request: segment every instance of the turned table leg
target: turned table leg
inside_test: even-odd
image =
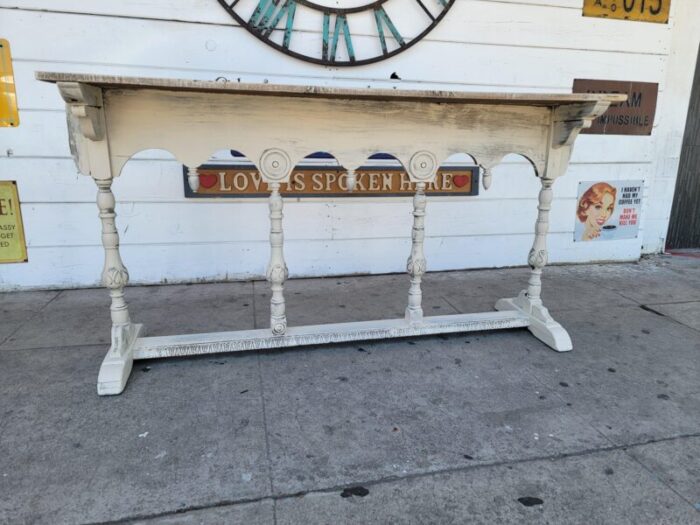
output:
[[[552,318],[541,299],[542,282],[541,277],[543,269],[547,263],[548,257],[546,239],[549,227],[549,214],[553,197],[552,186],[554,181],[551,179],[541,178],[542,187],[539,193],[538,206],[538,214],[535,227],[535,238],[528,257],[528,263],[531,269],[527,290],[523,290],[517,298],[501,299],[496,304],[496,310],[518,310],[528,315],[530,322],[528,329],[538,338],[556,351],[568,351],[572,349],[572,342],[566,330]]]
[[[541,277],[543,269],[548,261],[548,255],[546,242],[546,238],[549,228],[549,214],[553,197],[552,180],[543,179],[538,201],[538,215],[535,226],[535,238],[531,249],[528,256],[528,263],[531,269],[530,277],[528,283],[527,295],[529,299],[533,304],[542,305],[541,294],[541,290],[542,286]]]
[[[411,278],[411,282],[408,297],[408,305],[405,312],[405,317],[408,322],[413,323],[418,323],[422,321],[423,317],[421,284],[422,278],[426,271],[427,265],[424,253],[424,239],[425,235],[424,228],[425,213],[427,201],[425,193],[426,186],[426,182],[420,182],[416,184],[417,189],[413,201],[413,214],[414,218],[412,232],[412,245],[411,254],[408,259],[407,264],[407,271]]]
[[[115,222],[115,199],[111,189],[112,179],[95,180],[98,187],[97,203],[102,227],[102,242],[105,254],[102,282],[109,290],[111,301],[110,311],[112,324],[111,333],[111,346],[101,366],[98,377],[98,394],[103,395],[119,394],[123,391],[131,371],[133,362],[132,347],[142,326],[131,322],[124,294],[124,288],[129,278],[128,272],[121,259],[119,251],[119,239]]]
[[[283,212],[283,200],[280,194],[280,183],[270,183],[271,194],[269,198],[270,224],[270,260],[266,275],[268,280],[271,284],[272,295],[271,300],[271,330],[274,335],[283,335],[286,331],[287,323],[285,309],[285,301],[283,293],[284,283],[288,277],[288,272],[283,253],[283,243],[284,239],[282,226]]]

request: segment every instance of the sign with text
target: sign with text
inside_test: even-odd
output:
[[[614,104],[601,116],[596,119],[590,128],[582,130],[582,134],[625,135],[651,135],[655,117],[658,93],[658,84],[654,83],[619,81],[580,79],[574,79],[573,93],[616,93],[629,95],[627,101]]]
[[[15,127],[19,125],[19,118],[14,78],[9,43],[6,39],[0,39],[0,127]]]
[[[26,245],[17,186],[15,181],[0,181],[0,263],[28,262]]]
[[[583,11],[584,16],[636,21],[660,23],[668,23],[669,19],[671,0],[584,0]]]
[[[293,171],[289,181],[281,186],[281,195],[293,197],[326,197],[409,196],[415,193],[415,187],[404,170],[399,168],[361,168],[356,171],[356,182],[354,191],[349,192],[347,185],[347,173],[342,167],[332,166],[330,167],[298,167]],[[187,181],[187,169],[184,170],[185,188],[186,197],[196,198],[213,197],[269,197],[269,190],[258,170],[248,165],[203,165],[198,168],[200,186],[197,193],[192,192]],[[479,168],[475,166],[443,166],[438,171],[435,182],[427,184],[426,193],[434,195],[478,195],[478,180]]]
[[[615,240],[637,238],[639,231],[639,224],[644,180],[624,180],[622,181],[583,181],[579,183],[574,234],[574,241]]]

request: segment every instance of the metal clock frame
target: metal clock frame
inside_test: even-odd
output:
[[[378,62],[396,55],[406,50],[424,38],[446,15],[456,0],[440,0],[444,5],[443,10],[435,17],[424,4],[422,0],[414,0],[432,20],[427,28],[410,41],[389,52],[382,53],[374,57],[360,60],[337,61],[329,59],[311,57],[298,52],[293,51],[282,45],[278,44],[262,34],[262,32],[250,26],[249,21],[244,19],[235,12],[234,8],[240,0],[235,0],[230,4],[225,0],[218,0],[219,4],[246,30],[264,43],[294,58],[319,65],[344,67],[365,65]],[[364,11],[375,10],[390,0],[378,0],[364,5],[347,8],[336,8],[319,5],[309,0],[293,0],[298,4],[318,11],[327,16],[331,15],[342,16]]]

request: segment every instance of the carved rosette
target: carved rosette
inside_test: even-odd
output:
[[[286,317],[282,317],[278,320],[274,320],[271,326],[271,330],[274,336],[279,336],[284,335],[286,331],[287,326]]]
[[[268,281],[272,283],[281,284],[287,280],[289,274],[286,264],[277,264],[273,265],[270,265],[266,273],[266,277]]]
[[[259,161],[259,168],[266,182],[280,182],[285,180],[289,175],[293,167],[289,155],[283,150],[276,148],[264,150]]]
[[[414,278],[419,277],[425,274],[427,269],[427,262],[425,258],[413,258],[413,256],[409,256],[406,268],[409,275]]]
[[[112,266],[105,269],[102,274],[102,281],[104,286],[110,289],[120,289],[127,285],[129,280],[129,275],[127,270],[124,266],[118,267]]]
[[[436,157],[433,153],[426,151],[419,151],[414,154],[409,161],[408,172],[411,179],[424,182],[433,179],[438,170],[438,162]]]
[[[528,258],[528,263],[531,269],[542,268],[547,265],[548,261],[548,253],[546,249],[535,250],[534,248],[530,250]]]

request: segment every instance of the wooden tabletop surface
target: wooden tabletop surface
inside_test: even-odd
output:
[[[410,90],[366,88],[366,89],[257,83],[248,83],[209,81],[163,78],[150,78],[51,72],[36,72],[36,79],[48,82],[78,82],[100,87],[104,89],[145,89],[190,92],[230,93],[246,95],[317,98],[407,101],[460,104],[501,104],[543,106],[558,106],[588,102],[607,101],[614,103],[624,102],[628,96],[624,94],[552,94],[544,93],[474,92],[427,90]]]

